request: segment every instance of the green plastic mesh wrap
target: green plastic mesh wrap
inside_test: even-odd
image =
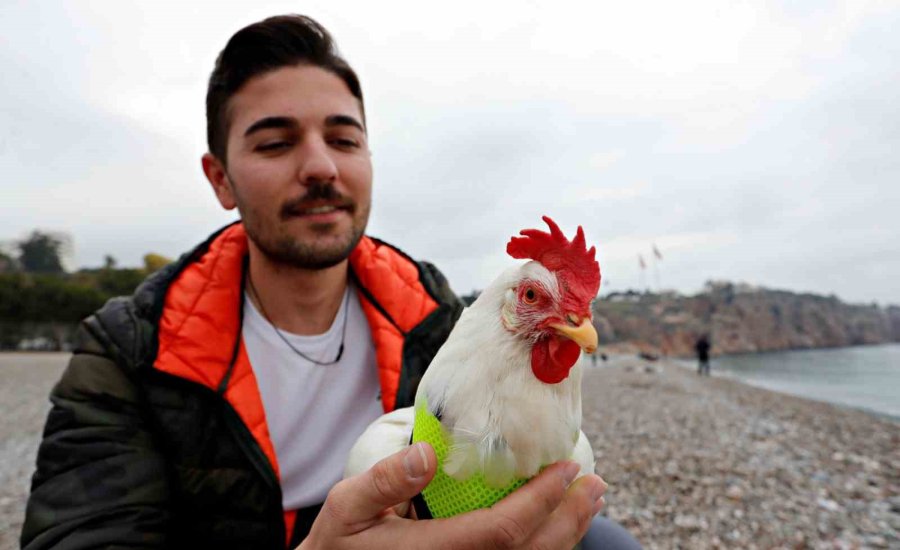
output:
[[[486,484],[482,473],[476,473],[464,482],[457,481],[442,471],[449,449],[448,434],[436,417],[428,411],[427,405],[423,404],[416,408],[412,441],[415,443],[421,441],[429,443],[435,451],[438,463],[437,472],[434,478],[422,492],[424,500],[434,518],[444,518],[479,509],[489,507],[527,482],[527,479],[517,479],[505,487],[499,489],[491,488]]]

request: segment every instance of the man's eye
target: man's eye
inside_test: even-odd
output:
[[[355,140],[344,138],[336,138],[331,140],[331,144],[344,148],[355,148],[359,147],[359,143]]]
[[[256,151],[265,152],[275,151],[281,149],[287,148],[290,144],[284,141],[278,141],[276,142],[269,142],[260,144],[256,147]]]

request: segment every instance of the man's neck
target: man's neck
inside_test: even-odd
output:
[[[329,268],[315,270],[298,268],[273,262],[250,243],[249,274],[255,293],[250,289],[249,295],[256,308],[265,314],[270,322],[280,329],[290,333],[302,335],[313,335],[325,333],[332,324],[339,310],[347,284],[348,260]]]

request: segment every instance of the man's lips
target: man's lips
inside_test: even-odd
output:
[[[345,202],[338,203],[330,202],[317,202],[305,203],[282,209],[282,218],[316,216],[322,216],[341,211],[352,213],[353,209],[353,205]]]

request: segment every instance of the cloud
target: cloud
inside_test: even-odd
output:
[[[507,239],[521,228],[539,226],[542,213],[552,215],[569,232],[580,224],[599,248],[609,291],[638,284],[636,255],[656,242],[666,257],[657,267],[663,285],[691,292],[713,277],[836,294],[850,300],[900,302],[900,266],[891,247],[900,237],[895,205],[900,204],[900,123],[895,90],[900,88],[900,8],[893,2],[722,3],[711,0],[691,4],[658,2],[605,4],[468,3],[439,6],[407,3],[397,18],[376,3],[307,2],[302,8],[328,26],[361,76],[366,94],[376,179],[371,232],[439,265],[458,291],[484,287],[510,260],[503,252]],[[235,29],[267,15],[297,11],[295,2],[262,2],[249,7],[218,2],[130,4],[0,4],[0,20],[12,21],[0,50],[0,69],[7,77],[0,101],[15,107],[0,112],[0,161],[9,184],[0,189],[0,240],[16,237],[35,227],[71,231],[79,265],[97,265],[108,252],[128,266],[149,250],[175,256],[233,217],[219,210],[198,168],[204,145],[204,85],[217,52]]]
[[[575,192],[575,196],[574,200],[581,201],[613,201],[621,199],[635,199],[643,196],[647,196],[648,192],[649,186],[646,182],[641,182],[633,185],[617,186],[611,187],[607,186],[601,187],[589,186]]]

